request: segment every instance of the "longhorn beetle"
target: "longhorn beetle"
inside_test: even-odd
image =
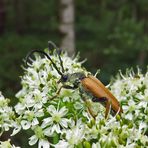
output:
[[[80,72],[69,74],[71,73],[66,73],[64,67],[63,62],[60,55],[61,53],[61,52],[53,42],[49,41],[48,44],[53,46],[58,56],[62,71],[61,72],[55,63],[54,63],[49,54],[45,53],[44,51],[38,50],[32,50],[27,56],[26,61],[26,65],[27,63],[29,58],[32,54],[36,52],[42,54],[48,58],[51,62],[53,66],[57,71],[61,77],[59,81],[57,82],[63,84],[61,88],[58,90],[57,95],[52,98],[53,99],[59,94],[62,88],[69,89],[75,89],[79,88],[82,98],[87,104],[88,110],[94,119],[95,117],[95,116],[90,106],[89,106],[87,97],[88,97],[91,93],[93,103],[94,102],[99,102],[105,106],[106,108],[105,115],[105,117],[106,119],[111,109],[111,113],[114,114],[122,113],[123,111],[118,101],[112,93],[104,86],[102,82],[95,77],[91,75],[85,75],[84,72]],[[73,85],[66,85],[66,82],[71,82],[69,83]],[[88,93],[89,95],[87,95]]]

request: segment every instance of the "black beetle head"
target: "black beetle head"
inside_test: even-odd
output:
[[[67,81],[68,79],[68,75],[64,75],[60,77],[62,78],[57,82],[60,83],[61,82],[62,83]]]

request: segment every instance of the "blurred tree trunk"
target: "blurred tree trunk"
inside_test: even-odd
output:
[[[6,13],[5,2],[5,0],[0,0],[0,34],[3,34],[5,29]]]
[[[75,50],[75,39],[74,22],[74,0],[61,0],[59,1],[60,5],[60,11],[59,9],[60,15],[60,24],[59,29],[62,36],[61,41],[61,46],[59,46],[63,49],[66,49],[67,50],[69,55],[70,55],[74,54]]]
[[[139,55],[138,62],[138,63],[140,66],[144,65],[144,64],[146,57],[147,53],[146,55],[146,51],[142,50],[141,51]]]

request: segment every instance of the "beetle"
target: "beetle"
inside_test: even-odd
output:
[[[94,119],[96,116],[89,105],[88,96],[91,96],[93,102],[98,102],[102,104],[106,107],[105,116],[105,118],[107,118],[110,111],[113,115],[117,114],[121,114],[123,112],[122,107],[121,107],[119,102],[113,94],[106,88],[102,82],[92,75],[90,74],[87,75],[83,72],[78,72],[70,74],[71,73],[66,73],[63,64],[63,62],[60,55],[61,53],[61,52],[53,42],[49,41],[48,44],[53,46],[58,56],[61,67],[62,70],[60,71],[56,64],[53,61],[50,56],[50,55],[43,51],[39,50],[32,50],[27,56],[26,61],[26,65],[27,63],[29,58],[32,54],[36,52],[42,54],[48,58],[51,62],[53,66],[57,71],[61,77],[58,83],[62,83],[63,84],[52,99],[54,99],[60,92],[62,88],[69,89],[76,89],[78,88],[82,97],[82,99],[86,102],[88,109],[89,112]],[[65,83],[69,82],[69,83],[73,85],[68,85]]]

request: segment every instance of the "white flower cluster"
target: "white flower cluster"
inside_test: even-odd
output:
[[[53,66],[49,59],[45,58],[47,57],[42,58],[38,55],[36,55],[34,60],[31,59],[32,63],[25,69],[25,73],[22,77],[22,89],[18,92],[16,96],[19,100],[18,104],[15,107],[15,109],[17,116],[14,130],[12,136],[18,132],[22,129],[25,130],[30,129],[35,133],[29,139],[29,144],[33,145],[38,142],[38,147],[48,148],[52,146],[56,148],[72,148],[76,147],[93,148],[100,148],[117,147],[121,148],[128,147],[142,147],[146,146],[148,142],[148,138],[145,133],[145,126],[147,118],[146,115],[147,112],[143,103],[140,106],[142,107],[135,107],[135,112],[131,111],[132,106],[126,107],[121,100],[125,100],[127,97],[127,92],[122,92],[125,88],[123,87],[135,87],[136,82],[131,83],[126,84],[129,86],[124,86],[123,82],[119,83],[119,85],[113,84],[111,86],[112,91],[120,100],[123,105],[123,111],[124,109],[123,117],[118,116],[111,116],[106,120],[104,117],[104,108],[98,103],[89,103],[93,110],[99,111],[95,121],[90,115],[88,111],[87,106],[84,102],[78,89],[71,90],[69,89],[63,89],[57,94],[58,91],[62,85],[61,83],[58,83],[60,76]],[[88,73],[85,69],[81,67],[81,63],[78,62],[78,58],[73,59],[69,58],[66,54],[62,54],[61,58],[63,62],[64,68],[66,72],[71,74],[75,72],[80,72]],[[51,58],[56,64],[60,71],[62,71],[59,59],[56,53],[51,56]],[[127,102],[128,103],[137,99],[137,98],[140,93],[136,93],[131,96],[135,95],[134,99],[130,98]],[[128,116],[128,112],[132,114],[132,120],[134,117],[134,121],[138,121],[138,124],[132,122]],[[135,113],[137,116],[137,111],[140,117],[141,118],[135,118]],[[147,104],[147,99],[143,97],[143,99]],[[144,93],[147,91],[144,88]],[[142,96],[143,96],[143,90],[141,93]],[[121,79],[117,81],[122,81]],[[139,125],[139,128],[136,126]],[[143,88],[139,88],[141,90]]]
[[[18,116],[16,124],[14,129],[12,135],[14,135],[21,130],[21,128],[25,130],[29,129],[33,130],[35,134],[30,139],[29,144],[34,145],[39,139],[39,145],[49,145],[48,138],[55,139],[55,135],[61,136],[65,131],[65,130],[69,131],[71,128],[79,118],[86,120],[87,118],[82,114],[86,108],[80,96],[78,89],[72,90],[62,89],[58,95],[56,94],[62,85],[57,83],[60,78],[60,76],[51,63],[49,59],[45,58],[41,58],[40,56],[35,56],[35,60],[33,60],[29,67],[25,69],[25,74],[22,78],[22,88],[16,95],[17,98],[19,98],[19,103],[15,106],[15,110]],[[61,56],[64,66],[68,73],[72,73],[81,71],[85,71],[81,67],[81,62],[77,62],[77,58],[73,59],[69,58],[65,53]],[[57,54],[50,57],[56,64],[59,69],[62,69]],[[50,140],[53,141],[55,140]]]
[[[136,125],[137,128],[143,130],[143,133],[148,132],[148,71],[144,76],[141,72],[139,68],[138,67],[138,72],[136,73],[135,74],[133,70],[127,70],[127,74],[124,76],[120,71],[120,73],[114,81],[110,88],[111,88],[112,93],[119,99],[122,105],[122,107],[124,111],[123,117],[129,122],[132,124]]]
[[[11,126],[12,128],[13,124],[13,120],[15,117],[14,113],[12,109],[13,108],[8,106],[8,105],[10,101],[9,99],[4,98],[4,97],[1,93],[0,91],[0,136],[4,131],[8,131]]]

